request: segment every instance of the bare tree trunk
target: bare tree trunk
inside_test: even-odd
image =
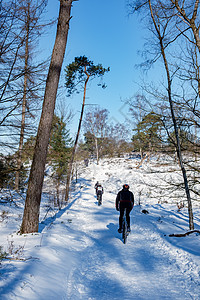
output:
[[[140,149],[140,155],[142,161],[143,156],[143,152],[141,146]]]
[[[57,205],[60,211],[61,207],[60,194],[60,180],[58,179],[56,183],[56,197]]]
[[[176,120],[174,113],[173,102],[171,98],[171,82],[169,86],[169,79],[168,82],[168,94],[171,112],[173,122],[174,126],[175,133],[176,139],[176,149],[178,158],[182,173],[184,181],[185,190],[188,203],[189,224],[190,231],[191,230],[195,229],[194,228],[193,218],[192,205],[189,187],[188,184],[187,176],[185,168],[183,162],[179,136],[178,131]]]
[[[95,138],[95,145],[96,149],[97,161],[97,166],[99,163],[99,158],[98,145],[98,141],[96,136]]]
[[[25,204],[23,219],[21,227],[21,233],[29,233],[38,231],[39,221],[39,213],[45,166],[49,140],[53,117],[60,74],[66,48],[71,10],[73,0],[60,0],[60,7],[58,20],[56,37],[48,74],[46,84],[43,106],[42,112],[37,134],[36,143],[33,160],[30,173],[28,188]]]
[[[30,3],[28,3],[28,11],[26,25],[26,29],[25,48],[25,59],[24,78],[23,96],[22,109],[22,113],[21,128],[19,145],[17,161],[17,169],[15,177],[15,190],[19,190],[20,173],[22,162],[22,155],[24,136],[25,125],[25,121],[27,94],[27,82],[28,72],[27,74],[28,67],[29,47],[29,33],[30,9]]]
[[[194,228],[193,218],[192,205],[188,183],[186,172],[183,162],[181,149],[179,136],[177,123],[175,117],[173,103],[172,99],[171,84],[171,79],[169,70],[167,60],[165,53],[165,49],[163,43],[163,38],[160,33],[159,28],[156,23],[153,13],[152,7],[151,4],[151,0],[149,0],[149,6],[151,14],[152,19],[159,38],[161,52],[163,59],[167,75],[168,87],[168,98],[170,106],[171,114],[174,127],[175,134],[176,140],[176,148],[177,154],[181,169],[183,177],[186,195],[188,203],[189,222],[189,226],[190,230],[193,230]]]
[[[84,91],[82,107],[81,114],[80,116],[78,128],[74,145],[73,147],[70,161],[67,173],[66,187],[65,200],[67,203],[69,196],[70,183],[71,181],[72,170],[75,154],[77,145],[81,127],[83,116],[85,103],[86,91],[87,84],[90,76],[86,71],[86,66],[85,68],[85,73],[87,76],[86,80],[85,81],[84,87]]]

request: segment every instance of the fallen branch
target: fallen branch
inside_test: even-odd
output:
[[[184,237],[193,233],[195,233],[195,232],[200,234],[200,230],[191,230],[193,231],[189,231],[185,233],[179,234],[170,234],[169,237]]]
[[[33,257],[24,258],[10,257],[6,257],[3,259],[18,261],[27,261],[32,259],[37,260],[39,260],[39,258]]]

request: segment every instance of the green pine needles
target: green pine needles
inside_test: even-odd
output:
[[[67,89],[67,92],[69,96],[73,94],[74,92],[78,93],[77,85],[79,85],[79,83],[84,83],[86,78],[86,75],[90,77],[91,78],[98,77],[102,77],[105,73],[106,72],[110,71],[110,68],[105,68],[100,64],[96,65],[85,56],[81,56],[79,57],[75,57],[74,61],[65,68],[66,75],[65,76],[65,81],[66,79],[65,85]],[[107,87],[106,86],[105,83],[101,83],[97,85],[103,88]]]

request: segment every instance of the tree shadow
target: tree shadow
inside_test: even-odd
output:
[[[81,178],[79,179],[82,184],[80,187],[80,189],[78,191],[74,190],[72,198],[74,198],[74,200],[68,203],[67,203],[65,207],[60,209],[58,212],[56,212],[54,216],[51,216],[47,218],[39,223],[39,227],[38,232],[41,233],[42,233],[42,231],[57,219],[59,219],[65,212],[71,208],[76,201],[82,197],[83,189],[85,193],[85,191],[87,191],[89,184],[91,181],[84,178]]]
[[[185,213],[168,210],[160,204],[151,206],[154,210],[152,216],[151,213],[145,216],[148,218],[148,222],[154,227],[156,232],[158,232],[160,236],[173,246],[181,249],[187,252],[196,256],[200,256],[199,247],[197,246],[199,239],[199,235],[194,233],[192,235],[183,237],[169,237],[169,234],[179,233],[183,233],[187,232],[188,221],[188,217]],[[200,230],[200,225],[196,224],[196,229]],[[138,217],[142,213],[137,212]],[[169,232],[169,230],[174,230],[173,232]],[[160,224],[163,224],[162,228],[161,228]],[[188,240],[187,242],[186,244],[186,240]]]

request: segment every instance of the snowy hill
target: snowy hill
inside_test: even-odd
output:
[[[178,211],[176,194],[167,192],[167,183],[163,181],[179,175],[179,171],[167,162],[161,173],[158,173],[159,166],[157,160],[153,159],[149,162],[145,161],[141,168],[136,168],[139,162],[137,159],[103,159],[98,166],[94,163],[90,163],[88,167],[81,166],[78,181],[75,185],[68,205],[53,216],[46,205],[48,201],[48,195],[44,193],[41,208],[40,233],[19,236],[16,232],[19,228],[23,211],[23,200],[14,196],[11,206],[3,203],[6,191],[2,196],[0,226],[0,244],[13,260],[6,259],[2,261],[0,269],[1,275],[0,290],[1,300],[14,299],[51,300],[55,299],[72,300],[95,300],[122,299],[126,300],[185,299],[199,299],[200,291],[200,237],[194,233],[182,238],[169,237],[169,234],[178,233],[185,233],[188,229],[188,214],[186,206]],[[131,225],[132,231],[128,238],[127,245],[122,244],[121,236],[117,231],[119,214],[115,209],[115,201],[116,195],[124,183],[128,183],[135,196],[135,206],[131,214]],[[94,191],[94,185],[97,180],[101,182],[104,188],[103,205],[98,207]],[[200,208],[194,204],[194,215],[195,229],[200,229]],[[141,213],[143,209],[148,210],[148,214]],[[169,174],[172,168],[174,172]],[[48,182],[44,181],[47,187]]]

